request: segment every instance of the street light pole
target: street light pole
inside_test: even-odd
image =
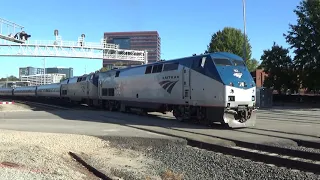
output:
[[[245,62],[246,60],[246,4],[245,0],[242,0],[243,8],[243,14],[244,30],[244,35],[243,50],[243,57]]]

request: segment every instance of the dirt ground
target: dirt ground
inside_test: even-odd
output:
[[[147,158],[142,154],[140,152],[131,150],[114,148],[109,146],[108,142],[94,137],[81,135],[61,134],[47,133],[25,132],[6,130],[0,130],[0,179],[75,179],[79,180],[84,179],[96,179],[93,175],[80,165],[68,155],[68,152],[74,152],[93,166],[98,165],[101,169],[102,167],[107,175],[111,175],[119,169],[124,169],[150,177],[148,168],[151,163],[156,163],[153,159]],[[156,176],[151,179],[158,179]]]

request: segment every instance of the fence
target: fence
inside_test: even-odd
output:
[[[273,103],[273,97],[272,90],[262,87],[261,88],[257,88],[256,93],[256,106],[260,108],[267,108],[272,107]]]

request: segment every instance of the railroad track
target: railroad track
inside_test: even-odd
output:
[[[320,174],[320,153],[305,151],[283,147],[254,143],[227,138],[195,132],[191,130],[185,130],[176,128],[172,128],[150,123],[145,126],[134,125],[138,120],[132,119],[132,126],[125,122],[121,122],[123,118],[118,118],[120,117],[110,115],[110,116],[103,115],[104,118],[109,118],[111,123],[118,123],[129,127],[151,132],[184,139],[188,140],[188,145],[202,149],[204,149],[243,158],[272,165],[279,167],[284,167],[290,169],[303,171],[318,174]],[[301,140],[296,140],[297,144],[320,151],[320,143],[316,142]],[[293,140],[293,139],[281,137],[281,138]],[[228,142],[230,143],[221,143],[224,141]],[[252,134],[249,132],[242,132],[247,133]]]
[[[76,161],[97,177],[103,180],[111,180],[113,179],[109,177],[98,170],[87,163],[77,155],[76,154],[72,152],[68,152],[69,155]]]
[[[252,160],[258,162],[260,162],[279,167],[283,167],[288,168],[294,170],[298,170],[312,173],[320,175],[320,154],[318,153],[304,151],[268,145],[258,144],[246,142],[243,142],[232,140],[237,146],[228,146],[217,144],[210,142],[210,137],[200,137],[205,135],[200,135],[195,133],[187,132],[182,136],[176,135],[175,130],[171,130],[170,132],[162,132],[148,129],[144,128],[139,128],[129,125],[128,126],[142,130],[165,135],[172,136],[185,139],[188,141],[188,145],[202,149],[221,153]]]

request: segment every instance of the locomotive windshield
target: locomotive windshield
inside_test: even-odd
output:
[[[218,66],[245,66],[245,63],[243,61],[239,60],[231,60],[231,61],[228,59],[214,59],[214,63]]]
[[[243,61],[237,60],[233,60],[234,67],[235,66],[245,66],[245,63]]]
[[[226,59],[214,59],[214,63],[218,66],[232,66],[233,65],[230,60]]]

